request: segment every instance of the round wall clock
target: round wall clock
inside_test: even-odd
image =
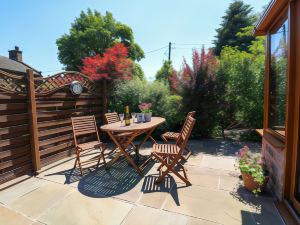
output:
[[[72,93],[72,94],[76,95],[80,95],[82,93],[83,89],[82,84],[81,86],[80,82],[76,81],[73,81],[70,85],[70,89]]]

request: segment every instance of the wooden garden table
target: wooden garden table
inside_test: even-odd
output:
[[[141,169],[126,151],[129,145],[140,135],[145,133],[146,137],[141,141],[141,143],[135,146],[136,150],[136,156],[139,157],[139,150],[142,145],[149,139],[155,144],[157,144],[153,137],[151,135],[156,128],[156,127],[165,122],[165,119],[160,117],[152,117],[151,122],[141,123],[135,123],[128,126],[122,125],[122,127],[120,122],[113,123],[101,126],[101,130],[106,132],[119,149],[120,151],[109,163],[107,166],[110,166],[123,154],[128,161],[140,175],[144,175]]]

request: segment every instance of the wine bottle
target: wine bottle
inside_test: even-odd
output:
[[[125,109],[125,116],[124,114],[125,124],[126,126],[130,126],[130,119],[129,106],[126,106]]]

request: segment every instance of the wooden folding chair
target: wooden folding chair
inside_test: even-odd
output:
[[[120,121],[119,114],[118,116],[117,112],[113,112],[111,113],[107,113],[104,115],[106,124],[110,124],[113,123],[118,122]],[[111,151],[106,154],[109,155],[113,153],[118,147],[116,145]],[[121,135],[122,137],[131,135],[131,133],[127,132],[129,133],[122,133]],[[135,149],[136,148],[134,144],[132,143],[129,144]],[[114,135],[117,137],[118,137],[118,135]]]
[[[75,144],[76,154],[76,158],[74,166],[75,169],[78,163],[80,170],[81,176],[83,175],[82,168],[82,164],[87,163],[88,163],[92,160],[96,160],[94,158],[85,161],[81,161],[80,158],[86,153],[96,149],[99,148],[100,152],[99,156],[96,159],[98,161],[96,167],[98,167],[101,159],[102,158],[105,166],[107,165],[106,164],[104,156],[105,144],[101,142],[99,136],[96,123],[95,118],[94,116],[83,116],[79,117],[72,117],[71,119],[72,123],[74,140]],[[81,137],[86,137],[89,135],[94,135],[96,136],[96,140],[83,143],[78,143],[78,139]]]
[[[106,113],[105,116],[106,124],[110,124],[112,123],[119,122],[120,120],[118,114],[115,112],[111,112],[113,113]]]
[[[196,121],[192,116],[188,116],[182,129],[178,139],[175,144],[154,144],[151,155],[155,157],[161,164],[158,168],[159,172],[159,177],[156,181],[157,184],[162,181],[168,173],[172,172],[188,185],[192,185],[188,179],[185,167],[179,162],[182,157],[183,151],[186,147],[188,140]],[[183,171],[183,176],[178,172],[176,167],[180,167]],[[166,170],[162,171],[165,166]]]
[[[172,140],[177,142],[178,139],[180,135],[180,133],[176,132],[167,132],[163,134],[162,133],[161,137],[163,140],[163,141],[167,143]],[[188,158],[191,154],[191,153],[190,149],[186,146],[185,151],[188,152],[181,157],[186,160],[188,159]],[[189,116],[194,117],[196,113],[196,111],[192,111],[187,114],[186,118],[186,120]]]

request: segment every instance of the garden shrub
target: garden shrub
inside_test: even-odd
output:
[[[168,85],[158,81],[152,82],[148,82],[144,80],[136,79],[126,81],[121,81],[117,83],[114,87],[110,98],[109,105],[109,110],[114,111],[120,113],[124,111],[124,106],[128,105],[131,112],[140,112],[138,105],[143,102],[152,103],[152,112],[153,116],[160,116],[166,118],[166,123],[159,127],[157,133],[164,132],[162,131],[177,129],[184,117],[184,116],[181,112],[181,97],[177,95],[172,95],[169,89]]]

